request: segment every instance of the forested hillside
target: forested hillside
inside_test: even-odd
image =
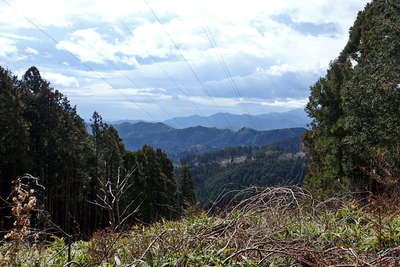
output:
[[[66,97],[42,78],[37,68],[32,67],[19,79],[7,70],[0,68],[0,186],[1,207],[0,231],[8,230],[12,224],[10,205],[16,199],[17,178],[29,172],[31,178],[20,182],[32,187],[37,197],[37,204],[44,213],[38,214],[33,227],[45,228],[54,233],[71,236],[86,236],[96,230],[111,224],[115,228],[138,221],[149,223],[162,217],[170,219],[179,217],[186,202],[195,200],[183,198],[193,192],[181,192],[189,187],[181,187],[180,179],[174,176],[174,168],[171,162],[161,150],[145,146],[136,152],[130,152],[125,149],[115,128],[103,122],[101,117],[96,111],[89,126],[91,134],[87,133],[87,126]]]
[[[114,126],[106,124],[97,112],[93,113],[90,125],[86,125],[68,99],[43,79],[36,67],[31,67],[20,79],[7,70],[0,67],[0,266],[13,266],[297,266],[308,267],[331,266],[400,266],[400,33],[400,0],[370,0],[349,31],[349,40],[336,59],[331,62],[327,71],[313,86],[305,109],[312,121],[309,129],[300,128],[260,131],[244,128],[236,131],[202,127],[176,129],[163,123],[122,123]],[[265,25],[277,25],[283,20],[283,32],[306,36],[300,44],[306,45],[312,40],[321,45],[315,35],[331,41],[330,33],[340,35],[336,30],[322,31],[322,28],[336,28],[332,14],[338,15],[335,3],[320,2],[323,12],[311,20],[314,24],[300,19],[309,16],[314,9],[301,14],[299,7],[311,3],[302,2],[296,6],[287,6],[293,13],[272,14]],[[267,69],[257,68],[257,78],[270,74],[278,76],[294,72],[300,65],[282,64]],[[260,35],[275,37],[272,32],[263,31],[261,16],[255,22],[259,27],[250,29]],[[300,56],[285,49],[284,43],[296,39],[277,39],[288,57]],[[238,88],[222,56],[221,62],[232,83],[232,89]],[[206,27],[204,32],[214,49],[218,50],[210,29]],[[155,96],[150,88],[134,91],[141,96]],[[180,54],[200,84],[201,80],[187,58]],[[165,26],[149,4],[145,1],[156,21]],[[341,13],[356,2],[341,2]],[[262,102],[262,107],[276,104],[281,100],[277,97],[275,102]],[[175,23],[179,20],[166,12]],[[172,42],[178,51],[180,43]],[[225,104],[231,108],[232,102],[226,100]],[[241,57],[243,65],[249,64]],[[326,12],[334,8],[336,13]],[[305,52],[306,59],[313,63]]]
[[[193,183],[189,169],[182,169],[180,178],[175,175],[174,166],[165,153],[159,148],[166,149],[175,159],[190,152],[216,150],[222,147],[242,145],[263,145],[279,141],[290,150],[300,145],[284,138],[298,138],[306,129],[300,128],[277,130],[262,132],[244,128],[236,132],[213,128],[197,127],[179,130],[160,123],[156,124],[140,122],[135,124],[119,124],[116,128],[104,122],[98,113],[94,112],[90,124],[86,125],[67,98],[42,78],[37,68],[32,67],[19,79],[7,70],[1,68],[0,114],[0,125],[3,130],[0,134],[0,167],[2,208],[1,228],[5,230],[11,227],[11,212],[9,206],[17,178],[29,173],[34,180],[24,181],[35,190],[41,210],[47,213],[35,221],[35,226],[42,227],[49,223],[60,228],[51,230],[70,236],[84,236],[99,228],[111,225],[117,228],[137,222],[152,222],[160,218],[174,219],[180,216],[185,208],[196,202],[194,188],[199,185],[198,194],[212,186],[211,197],[223,190],[225,183],[231,183],[230,179],[236,180],[232,189],[255,184],[261,185],[285,183],[288,175],[282,175],[275,171],[263,174],[264,170],[281,163],[278,169],[283,170],[288,161],[278,159],[282,152],[270,152],[261,151],[244,152],[249,148],[236,148],[242,158],[245,152],[247,158],[244,164],[230,168],[230,173],[220,174],[219,162],[209,159],[206,168],[216,173],[202,173],[202,182]],[[132,152],[125,149],[119,134],[125,139]],[[255,170],[249,177],[238,177],[249,170]],[[156,149],[144,144],[155,145]],[[204,181],[208,182],[209,186],[204,186]]]
[[[135,150],[140,148],[145,144],[147,144],[164,150],[172,159],[177,160],[182,157],[190,154],[201,153],[212,151],[227,147],[244,146],[261,146],[271,144],[280,140],[292,137],[299,137],[307,130],[303,128],[298,128],[282,129],[266,131],[258,131],[247,128],[243,128],[236,132],[226,129],[209,128],[200,126],[181,129],[176,129],[161,123],[156,123],[140,122],[135,124],[125,123],[115,125],[123,142],[128,150]]]
[[[236,147],[223,149],[215,152],[211,152],[197,155],[190,155],[181,159],[181,163],[185,168],[189,168],[195,188],[196,193],[202,207],[210,206],[220,195],[231,191],[240,190],[253,186],[276,186],[301,185],[305,174],[305,159],[304,154],[301,150],[301,143],[299,137],[294,137],[271,145],[260,147]],[[220,199],[218,205],[222,207],[228,203],[235,193],[231,193]]]

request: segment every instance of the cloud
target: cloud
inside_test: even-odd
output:
[[[86,29],[73,32],[71,35],[70,41],[61,41],[56,45],[57,49],[66,50],[79,57],[82,62],[93,62],[97,63],[104,64],[108,61],[117,62],[122,62],[129,65],[133,65],[133,66],[138,64],[135,58],[131,56],[125,55],[117,55],[124,52],[118,44],[113,44],[108,42],[103,39],[102,35],[98,33],[95,29]]]
[[[12,39],[21,40],[34,40],[34,38],[20,35],[15,34],[11,33],[4,32],[0,33],[0,36]]]
[[[163,22],[167,21],[173,23],[173,19],[181,21],[198,23],[207,21],[211,25],[222,24],[220,23],[235,25],[246,24],[254,20],[263,20],[272,16],[291,13],[290,20],[294,23],[330,24],[339,24],[341,28],[346,27],[355,19],[354,11],[363,8],[368,1],[364,0],[337,0],[334,5],[330,0],[314,0],[300,1],[296,0],[270,1],[253,0],[243,1],[220,0],[217,2],[213,0],[196,1],[192,0],[185,1],[177,0],[148,0],[149,5],[154,8]],[[107,23],[114,23],[123,20],[128,23],[132,22],[144,24],[154,20],[148,8],[143,1],[110,0],[41,0],[39,5],[36,1],[14,0],[8,0],[9,4],[3,4],[0,8],[2,19],[15,28],[35,28],[32,24],[26,21],[23,16],[43,27],[51,26],[62,27],[69,27],[81,24],[97,24],[101,21]]]
[[[62,91],[71,96],[78,97],[95,97],[107,99],[118,99],[122,101],[140,102],[145,103],[150,102],[154,102],[167,100],[171,100],[173,96],[166,94],[166,90],[159,88],[119,88],[112,88],[109,84],[96,82],[90,82],[89,84],[81,86],[78,88],[66,88]]]
[[[19,51],[18,50],[16,46],[14,41],[9,39],[0,37],[0,48],[1,46],[0,53],[0,57],[6,57],[10,55],[15,54]]]
[[[74,77],[65,76],[65,75],[59,73],[49,72],[43,72],[42,74],[43,78],[47,80],[56,85],[66,87],[72,86],[75,87],[79,87],[79,83],[77,79]]]
[[[190,101],[193,103],[195,103],[212,107],[232,107],[236,106],[253,104],[256,105],[260,105],[270,107],[293,108],[293,109],[297,108],[301,108],[305,106],[307,99],[305,98],[295,99],[291,98],[273,99],[269,100],[258,98],[229,98],[219,97],[211,99],[208,97],[194,97],[180,96],[180,100]]]
[[[38,51],[30,47],[27,47],[24,51],[29,54],[36,55],[40,54],[39,53]]]
[[[171,115],[184,115],[192,113],[223,111],[249,113],[300,106],[305,104],[309,86],[323,74],[331,61],[337,56],[347,41],[348,31],[357,14],[369,0],[337,0],[334,4],[327,0],[240,1],[222,0],[185,1],[177,0],[147,0],[162,22],[161,26],[144,1],[108,0],[43,0],[36,2],[21,0],[8,0],[9,4],[0,5],[1,22],[0,27],[0,57],[11,61],[15,70],[27,69],[33,64],[45,72],[43,76],[71,97],[74,104],[84,105],[81,110],[100,109],[113,114],[108,116],[136,116],[133,111],[137,105],[161,118],[167,115],[159,106],[170,111]],[[194,104],[199,107],[200,112],[193,109]]]
[[[176,50],[169,37],[170,35],[186,57],[200,64],[214,52],[219,52],[229,59],[241,52],[268,58],[280,58],[288,64],[295,60],[300,64],[305,64],[319,60],[322,66],[326,66],[332,58],[336,56],[347,36],[309,36],[303,32],[297,30],[293,25],[313,25],[313,31],[326,30],[326,25],[338,31],[346,32],[349,24],[343,25],[343,21],[352,21],[355,16],[354,11],[346,11],[342,8],[334,7],[328,10],[328,1],[308,1],[300,5],[295,1],[288,0],[278,4],[268,4],[268,8],[261,8],[259,1],[253,1],[241,3],[229,1],[230,11],[222,9],[228,5],[227,1],[223,0],[217,5],[213,4],[213,8],[209,8],[210,0],[203,3],[196,3],[192,1],[180,2],[168,1],[168,6],[158,0],[150,2],[163,21],[164,27],[160,26],[152,17],[146,6],[137,5],[143,8],[140,10],[129,5],[124,11],[119,8],[111,8],[109,4],[102,1],[93,8],[98,12],[96,17],[93,12],[86,13],[86,19],[91,21],[92,14],[96,19],[105,16],[116,23],[114,28],[118,29],[122,35],[119,41],[108,41],[96,30],[92,28],[79,30],[71,34],[70,40],[61,41],[56,47],[75,53],[83,62],[91,62],[104,64],[108,60],[114,62],[120,62],[131,65],[136,65],[135,56],[146,58],[149,54],[154,57],[163,58],[172,57],[181,60],[180,53]],[[205,33],[205,26],[209,27],[218,45],[218,51],[211,48]],[[289,24],[284,21],[276,21],[272,15],[292,11]],[[128,17],[129,12],[138,15],[139,22],[130,23]],[[317,16],[313,15],[315,21],[310,22],[308,15],[312,13],[324,13],[326,17]],[[304,51],[300,58],[297,53],[300,49]],[[351,6],[347,1],[342,1],[344,6]],[[349,16],[339,15],[342,11]],[[167,36],[165,30],[170,34]]]
[[[296,72],[301,73],[314,72],[318,73],[323,70],[323,68],[320,64],[316,63],[318,64],[297,65],[281,64],[269,66],[269,67],[265,69],[261,67],[257,67],[256,72],[257,73],[262,75],[263,74],[273,76],[281,76],[285,74],[290,72],[294,73]]]
[[[264,106],[273,107],[283,107],[291,109],[302,108],[305,106],[308,100],[307,98],[299,99],[293,99],[287,98],[289,99],[282,99],[270,101],[261,102],[260,104]]]

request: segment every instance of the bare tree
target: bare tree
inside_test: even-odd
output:
[[[92,201],[89,201],[89,203],[93,204],[107,211],[110,225],[116,230],[120,229],[123,225],[132,215],[138,211],[140,204],[132,211],[131,210],[132,205],[136,202],[136,198],[131,200],[124,208],[123,205],[123,201],[126,197],[129,189],[133,186],[133,183],[129,183],[129,179],[132,175],[136,169],[128,172],[122,177],[120,170],[118,168],[118,173],[116,178],[109,177],[105,179],[98,178],[99,185],[98,192],[96,195],[96,200]]]

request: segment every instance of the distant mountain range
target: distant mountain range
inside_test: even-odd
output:
[[[249,128],[262,131],[276,129],[306,127],[311,121],[303,109],[296,109],[286,112],[278,112],[256,115],[242,114],[242,115],[227,113],[219,113],[208,116],[203,116],[195,115],[184,117],[178,117],[163,121],[163,123],[177,129],[181,129],[199,126],[223,129],[229,129],[237,131],[242,128]],[[132,123],[143,122],[140,120],[120,120],[116,121],[111,121],[110,124]]]
[[[279,113],[277,112],[258,115],[252,115],[244,114],[240,115],[227,113],[219,113],[209,116],[202,116],[196,115],[185,117],[180,117],[167,120],[163,123],[179,129],[198,126],[211,127],[215,127],[219,129],[228,129],[237,130],[245,127],[257,130],[267,130],[288,128],[305,127],[310,123],[310,119],[302,109],[297,109],[291,111]]]
[[[271,144],[284,139],[301,136],[306,129],[304,128],[294,128],[264,131],[259,131],[247,128],[243,128],[237,131],[233,131],[228,129],[221,129],[199,126],[180,129],[176,129],[163,123],[137,122],[139,123],[123,123],[114,125],[128,150],[137,150],[146,144],[150,145],[156,148],[160,148],[166,152],[172,159],[177,160],[182,157],[187,155],[212,151],[227,147],[240,146],[261,146]]]

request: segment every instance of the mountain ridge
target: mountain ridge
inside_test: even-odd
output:
[[[303,109],[296,109],[285,112],[274,112],[254,115],[248,114],[234,114],[226,112],[221,112],[206,116],[202,116],[197,114],[186,116],[181,116],[162,121],[148,121],[124,119],[120,120],[108,121],[107,122],[114,125],[116,124],[129,123],[133,124],[141,122],[145,122],[156,123],[160,122],[177,129],[181,129],[198,126],[202,126],[210,128],[225,129],[230,129],[236,131],[244,127],[262,131],[267,130],[302,127],[307,128],[307,126],[311,121]]]
[[[255,115],[245,114],[218,113],[208,116],[193,115],[185,117],[178,117],[163,121],[166,124],[179,129],[196,126],[215,127],[219,129],[228,129],[237,130],[243,128],[252,128],[258,130],[268,130],[288,128],[304,127],[305,128],[310,121],[303,109],[296,109],[285,112],[275,112]]]
[[[176,129],[163,123],[140,122],[135,124],[125,123],[114,125],[128,150],[137,150],[146,144],[164,150],[172,159],[177,160],[183,156],[195,153],[199,153],[218,150],[222,148],[234,146],[261,146],[270,144],[286,138],[301,136],[306,130],[305,128],[298,128],[278,129],[266,131],[259,131],[248,128],[242,128],[237,131],[233,131],[229,129],[220,129],[201,126],[192,127],[181,129]]]

